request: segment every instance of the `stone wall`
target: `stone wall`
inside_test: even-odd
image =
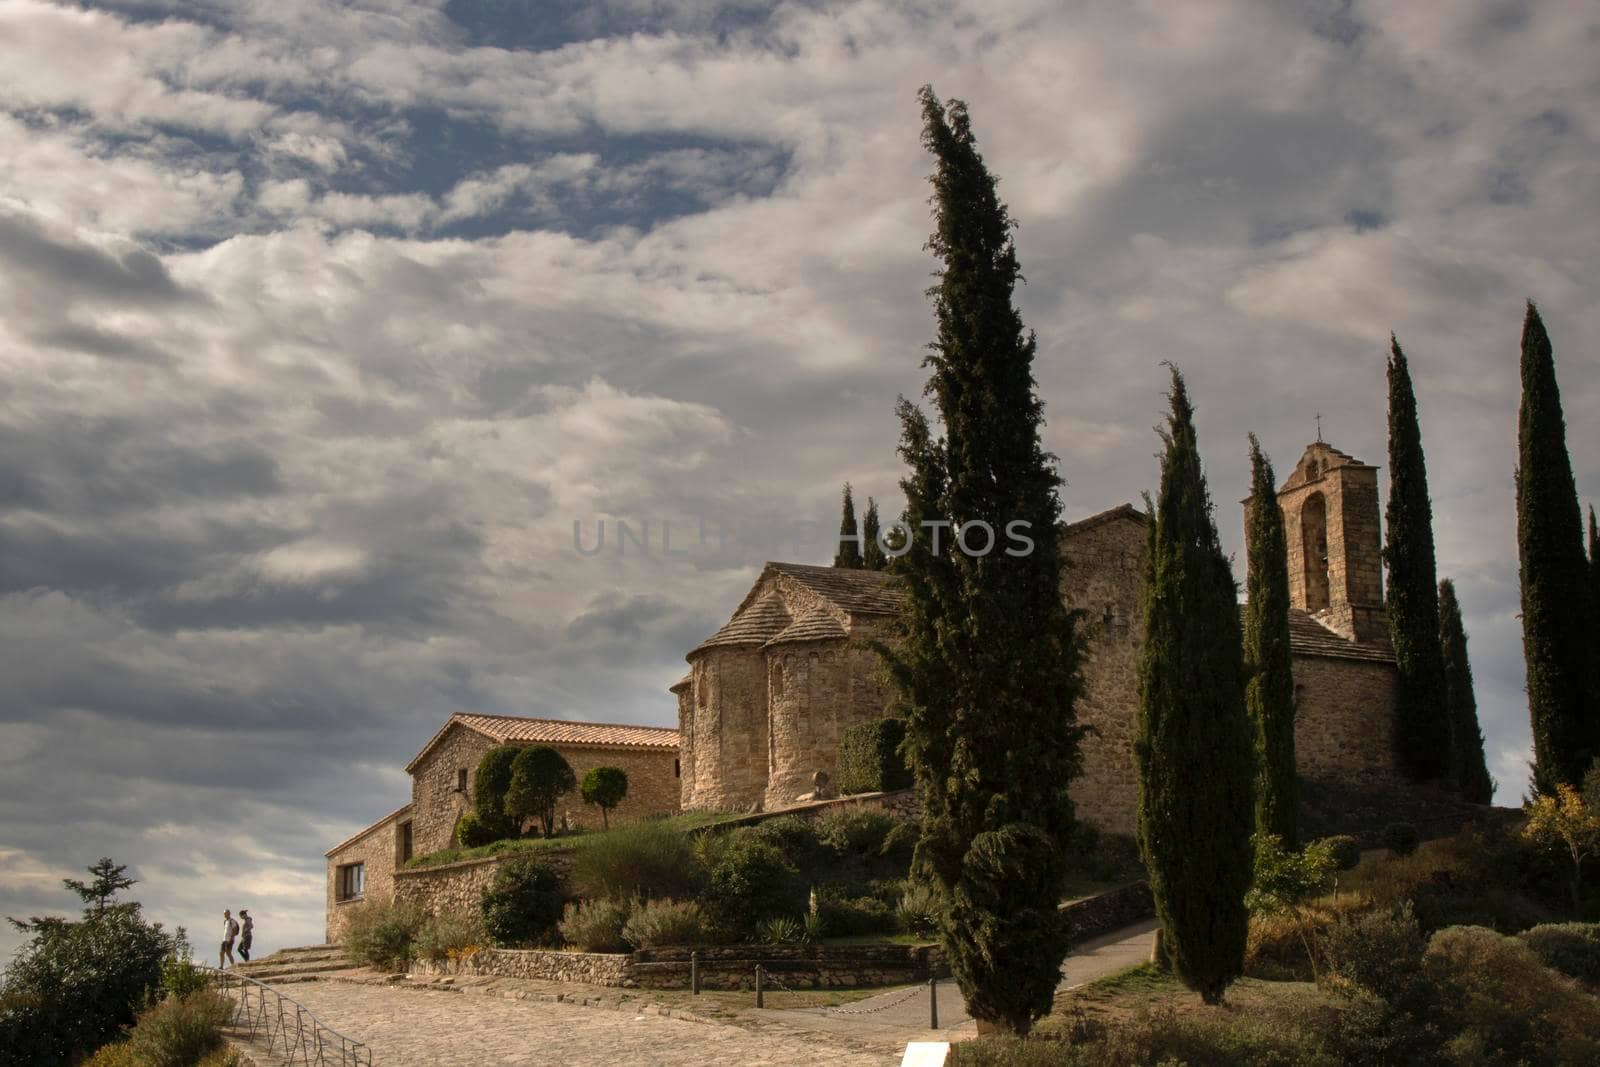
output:
[[[1148,532],[1144,520],[1130,509],[1069,526],[1060,542],[1063,557],[1062,596],[1068,607],[1082,611],[1080,631],[1086,640],[1086,654],[1082,669],[1083,689],[1075,710],[1079,724],[1089,728],[1081,746],[1083,772],[1070,789],[1079,817],[1108,833],[1132,834],[1137,800],[1136,775],[1132,745],[1137,716],[1137,666],[1142,633],[1142,582]]]
[[[1153,897],[1148,882],[1138,881],[1116,889],[1062,905],[1062,910],[1071,924],[1071,943],[1075,945],[1090,939],[1154,917],[1155,913]]]
[[[940,947],[934,946],[880,945],[749,945],[661,948],[614,954],[535,950],[484,950],[462,960],[418,961],[412,964],[411,973],[426,975],[461,974],[527,978],[633,988],[686,989],[690,987],[691,952],[698,952],[701,987],[711,989],[751,988],[757,963],[780,983],[793,988],[848,988],[903,984],[947,974]]]
[[[696,746],[694,761],[694,807],[703,810],[746,810],[765,798],[768,758],[768,712],[766,662],[759,647],[720,646],[697,651],[692,660],[693,730]]]
[[[400,844],[398,838],[399,827],[410,819],[409,808],[402,808],[369,827],[328,854],[326,869],[325,940],[330,944],[340,940],[347,924],[349,911],[364,900],[388,899],[392,892]],[[337,900],[339,867],[356,863],[364,864],[364,891],[360,897],[347,900]]]
[[[426,867],[401,869],[393,873],[393,895],[396,900],[413,904],[432,915],[464,910],[477,910],[482,890],[491,884],[501,865],[515,857],[532,855],[564,874],[569,871],[577,845],[571,847],[547,848],[532,852],[508,852],[488,857]]]
[[[1292,664],[1296,702],[1296,766],[1303,778],[1341,780],[1352,783],[1399,783],[1394,756],[1393,713],[1396,681],[1395,668],[1389,663],[1296,655]]]
[[[763,804],[768,809],[794,802],[799,796],[812,793],[815,772],[823,770],[837,784],[840,745],[845,730],[857,723],[883,716],[889,697],[876,655],[858,639],[821,642],[814,641],[768,646],[767,652],[769,705],[769,769]]]
[[[1285,518],[1291,605],[1315,615],[1329,627],[1351,640],[1374,641],[1386,636],[1383,607],[1377,470],[1319,442],[1308,447],[1277,499]]]
[[[459,723],[450,728],[431,751],[412,768],[415,856],[451,847],[457,818],[471,808],[478,762],[497,742]],[[585,772],[596,766],[619,766],[628,776],[628,794],[610,816],[613,822],[627,823],[647,817],[677,813],[679,806],[678,750],[551,744],[568,761],[580,783]],[[557,801],[558,818],[564,814],[573,827],[597,829],[603,824],[599,809],[586,805],[576,790]],[[467,771],[467,791],[458,790],[461,770]]]

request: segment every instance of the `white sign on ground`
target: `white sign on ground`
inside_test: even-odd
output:
[[[950,1042],[910,1042],[906,1047],[900,1067],[943,1067],[947,1060],[950,1048]]]

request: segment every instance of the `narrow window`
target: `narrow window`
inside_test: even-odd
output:
[[[398,830],[398,860],[402,865],[413,857],[413,825],[411,821],[407,821],[400,824]]]
[[[458,768],[457,778],[456,791],[462,793],[466,793],[468,786],[468,768]]]
[[[1327,537],[1327,503],[1322,493],[1316,491],[1307,497],[1301,509],[1301,520],[1304,608],[1308,613],[1316,613],[1330,607],[1330,588]]]
[[[364,890],[364,863],[356,863],[338,866],[336,874],[336,900],[347,901],[361,898]]]
[[[681,777],[681,766],[680,759],[675,758],[674,763],[674,771],[675,777]]]

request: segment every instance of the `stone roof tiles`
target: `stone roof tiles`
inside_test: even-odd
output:
[[[1328,628],[1311,615],[1299,609],[1289,608],[1290,649],[1293,656],[1312,656],[1392,664],[1396,661],[1392,649],[1386,642],[1355,642]],[[1239,604],[1242,620],[1247,606]]]
[[[898,614],[904,603],[904,596],[895,577],[887,572],[778,562],[768,562],[763,573],[776,573],[789,578],[820,597],[851,613],[889,615]]]
[[[788,643],[842,639],[848,636],[844,626],[832,615],[825,611],[817,610],[806,614],[768,641],[764,647]]]
[[[752,604],[737,611],[729,622],[699,645],[695,651],[711,647],[728,646],[760,646],[790,626],[793,620],[777,591],[769,590]]]
[[[1060,524],[1059,529],[1062,534],[1069,535],[1091,529],[1119,519],[1129,519],[1145,525],[1149,520],[1147,513],[1130,503],[1124,503],[1117,506],[1073,522]]]

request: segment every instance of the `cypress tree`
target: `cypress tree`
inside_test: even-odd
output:
[[[1600,527],[1597,527],[1595,511],[1592,505],[1588,508],[1588,545],[1591,609],[1594,614],[1594,622],[1600,632]],[[1600,633],[1596,632],[1596,640],[1600,643]]]
[[[1395,714],[1397,750],[1402,763],[1414,781],[1455,781],[1450,743],[1451,731],[1440,639],[1436,567],[1429,494],[1415,398],[1406,358],[1393,334],[1387,367],[1390,492],[1385,514],[1386,538],[1384,556],[1388,569],[1386,608],[1397,667]]]
[[[1070,934],[1058,906],[1066,870],[1062,852],[1074,825],[1068,784],[1078,771],[1078,729],[1073,711],[1080,651],[1072,620],[1059,595],[1061,566],[1055,529],[1060,513],[1059,477],[1039,438],[1043,417],[1031,368],[1036,344],[1011,302],[1019,271],[1008,213],[976,147],[966,106],[955,100],[946,108],[926,86],[921,91],[924,145],[937,161],[932,181],[936,230],[927,245],[941,263],[932,296],[938,333],[923,364],[932,370],[926,390],[939,411],[944,437],[935,438],[921,410],[900,399],[906,518],[915,532],[908,552],[896,561],[908,598],[900,644],[880,645],[907,728],[906,747],[924,811],[915,867],[939,899],[939,926],[947,958],[973,1016],[985,1027],[1024,1033],[1051,1008]],[[1003,548],[1008,524],[1021,522],[1031,531],[1032,551],[1012,554]]]
[[[1487,769],[1483,738],[1478,717],[1466,637],[1460,609],[1452,581],[1446,577],[1439,584],[1440,642],[1445,667],[1446,689],[1452,729],[1452,749],[1456,758],[1456,787],[1463,799],[1479,804],[1491,804],[1495,785]]]
[[[846,483],[843,490],[842,511],[837,554],[833,561],[833,567],[860,569],[864,564],[850,483]]]
[[[880,571],[886,569],[888,561],[880,541],[881,531],[879,513],[874,499],[869,496],[868,507],[862,522],[863,552],[863,565],[866,569]]]
[[[1535,305],[1528,302],[1521,340],[1521,402],[1519,414],[1519,459],[1517,473],[1517,522],[1526,681],[1535,755],[1533,782],[1539,793],[1553,794],[1558,783],[1578,788],[1590,760],[1600,751],[1596,719],[1600,714],[1600,686],[1596,681],[1595,610],[1591,602],[1589,564],[1584,554],[1582,521],[1568,451],[1551,343]]]
[[[1154,506],[1144,584],[1144,637],[1139,664],[1139,703],[1135,751],[1139,780],[1137,834],[1162,928],[1163,946],[1176,974],[1208,1004],[1220,1004],[1226,987],[1242,973],[1248,922],[1244,899],[1252,878],[1252,781],[1254,770],[1250,724],[1245,711],[1243,658],[1236,585],[1215,529],[1184,380],[1174,367],[1158,497]]]
[[[1291,669],[1287,545],[1282,514],[1277,504],[1274,471],[1253,433],[1249,435],[1252,485],[1248,523],[1248,575],[1243,650],[1248,679],[1244,696],[1255,739],[1255,828],[1278,838],[1286,849],[1298,848],[1294,686]]]

